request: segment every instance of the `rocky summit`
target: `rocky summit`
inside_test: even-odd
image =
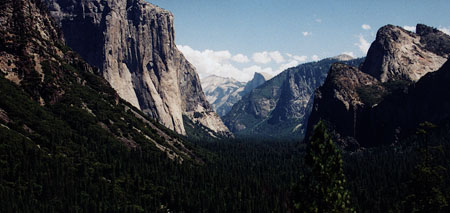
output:
[[[371,92],[378,92],[385,91],[378,80],[371,76],[358,70],[358,68],[339,63],[335,63],[331,67],[328,75],[323,85],[315,91],[313,108],[309,118],[306,137],[309,137],[314,125],[321,119],[324,119],[338,135],[336,137],[337,141],[340,145],[349,149],[354,149],[360,145],[345,137],[355,137],[359,130],[357,122],[359,118],[358,114],[366,105],[370,105],[359,92],[359,88],[371,88]]]
[[[174,19],[170,12],[153,5],[143,0],[113,0],[91,1],[63,0],[47,0],[52,16],[57,20],[63,31],[68,45],[82,56],[86,61],[100,69],[103,76],[118,93],[121,97],[129,102],[134,106],[154,118],[167,127],[181,134],[186,134],[183,119],[183,115],[194,122],[203,125],[219,135],[228,135],[229,131],[207,101],[201,87],[199,77],[194,68],[184,57],[175,44],[173,23]]]
[[[253,77],[245,86],[243,94],[244,95],[248,93],[252,90],[258,87],[263,84],[267,81],[271,79],[273,76],[270,75],[270,74],[262,72],[261,73],[255,72]]]
[[[441,68],[448,59],[450,51],[449,47],[450,43],[449,36],[433,28],[420,24],[416,28],[416,33],[409,32],[399,27],[388,25],[381,28],[377,34],[377,38],[372,44],[365,61],[360,69],[340,64],[333,65],[325,83],[315,93],[314,106],[308,123],[307,138],[311,133],[314,125],[320,120],[326,122],[332,130],[335,140],[348,150],[356,150],[362,148],[395,143],[411,133],[422,122],[429,121],[439,123],[448,118],[447,95],[442,94],[445,89],[445,79],[447,79],[448,62]]]
[[[373,76],[382,82],[386,82],[392,80],[399,80],[416,81],[429,72],[436,71],[448,59],[450,52],[450,48],[448,45],[450,40],[450,36],[430,27],[420,24],[416,28],[416,33],[411,32],[397,26],[387,25],[379,29],[377,33],[376,39],[372,44],[368,52],[366,60],[362,66],[362,71]]]

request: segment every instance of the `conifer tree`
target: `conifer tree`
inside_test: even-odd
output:
[[[307,170],[301,178],[296,194],[295,208],[299,211],[304,212],[350,212],[354,211],[350,207],[350,198],[349,193],[345,188],[346,179],[343,170],[343,163],[340,151],[333,142],[324,123],[321,120],[314,128],[313,134],[309,142],[305,159]]]

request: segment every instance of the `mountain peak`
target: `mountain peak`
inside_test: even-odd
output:
[[[272,78],[273,77],[269,74],[262,72],[255,72],[252,80],[249,81],[246,85],[244,89],[244,93],[247,93],[259,86],[266,82],[268,80]]]
[[[264,78],[266,81],[271,79],[273,76],[267,73],[263,72],[255,72],[254,75],[253,79],[254,79],[260,76]]]
[[[386,25],[378,30],[376,39],[372,44],[367,54],[367,58],[362,67],[362,71],[374,77],[383,82],[395,80],[418,81],[424,74],[437,70],[446,60],[450,51],[450,37],[440,32],[435,32],[433,28],[428,27],[424,25],[418,25],[418,34],[408,31],[398,26],[390,25]]]
[[[421,35],[421,43],[424,44],[425,48],[430,51],[442,56],[446,58],[449,58],[450,54],[450,36],[442,32],[435,28],[427,26],[423,24],[417,24],[416,28],[416,32],[420,37]]]
[[[428,34],[432,33],[436,33],[441,32],[435,28],[422,24],[417,24],[416,27],[416,32],[417,34],[422,36]]]
[[[335,60],[344,61],[352,60],[355,58],[347,54],[341,54],[339,55],[338,55],[334,57],[331,58],[333,59],[337,59]]]

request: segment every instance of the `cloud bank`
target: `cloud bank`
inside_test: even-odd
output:
[[[190,63],[191,62],[195,67],[201,79],[210,75],[215,75],[225,77],[232,77],[240,81],[245,82],[251,80],[255,72],[265,72],[274,76],[288,68],[296,66],[307,61],[308,57],[304,56],[295,55],[288,53],[282,53],[278,51],[265,51],[253,53],[251,59],[248,56],[241,53],[237,54],[232,54],[229,50],[217,51],[207,49],[202,51],[194,49],[187,45],[177,45],[178,48]],[[318,56],[315,55],[310,58],[313,60],[319,60]]]
[[[357,46],[358,46],[360,50],[363,54],[367,54],[368,49],[370,48],[370,43],[363,37],[365,36],[359,35],[359,42],[354,44]]]

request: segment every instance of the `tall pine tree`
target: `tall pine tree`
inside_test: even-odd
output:
[[[341,153],[332,140],[324,123],[321,121],[315,126],[314,131],[307,148],[307,153],[305,158],[305,162],[307,171],[300,179],[300,184],[297,186],[295,198],[295,209],[304,212],[352,212],[350,205],[350,198],[349,193],[345,188],[346,181],[343,170],[343,163]]]

